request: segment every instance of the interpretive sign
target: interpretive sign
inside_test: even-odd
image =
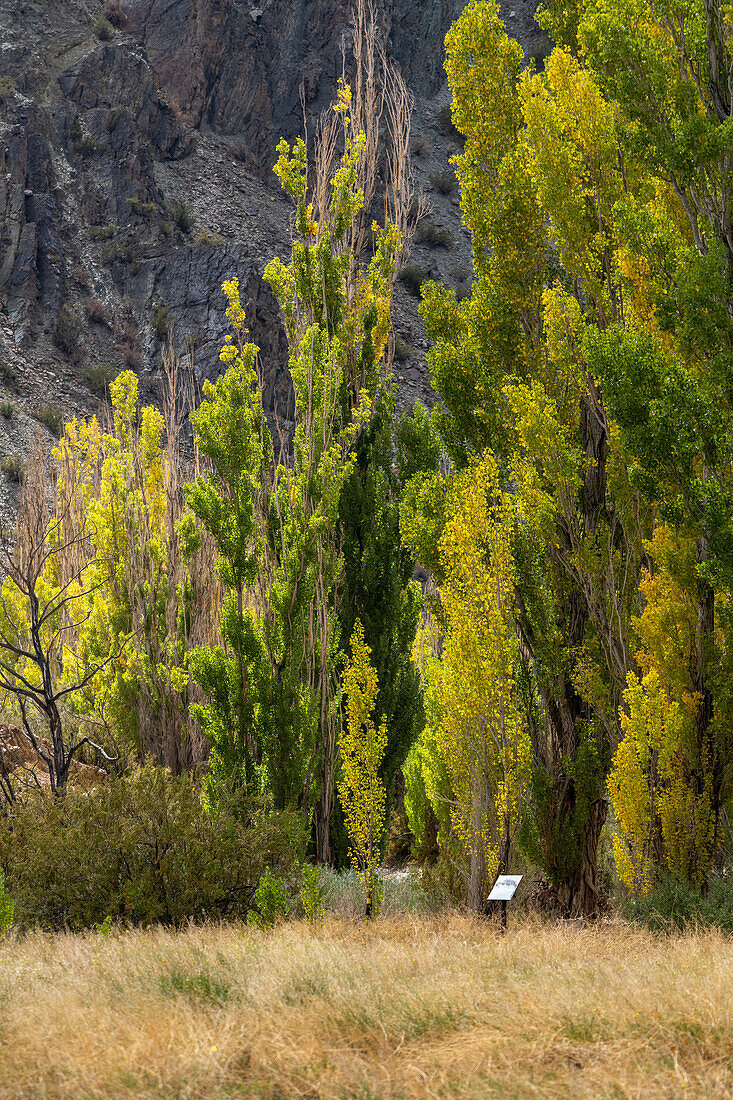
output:
[[[497,879],[487,901],[504,901],[511,900],[523,876],[521,875],[500,875]]]

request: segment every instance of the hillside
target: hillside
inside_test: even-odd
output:
[[[260,275],[273,254],[288,254],[290,210],[271,171],[276,141],[302,131],[301,87],[309,128],[332,97],[349,39],[350,5],[342,0],[242,2],[238,0],[109,0],[101,6],[93,0],[0,0],[0,391],[2,406],[0,512],[10,518],[22,461],[39,422],[53,434],[62,416],[96,410],[107,380],[127,365],[139,372],[144,400],[160,392],[160,351],[171,324],[177,349],[193,348],[198,379],[215,377],[225,324],[221,282],[236,273],[244,288],[252,334],[263,354],[266,408],[287,412],[286,348],[273,298]],[[442,59],[444,33],[462,5],[459,0],[390,0],[381,7],[382,33],[415,98],[412,147],[417,188],[426,194],[430,207],[411,257],[412,283],[399,288],[395,314],[401,406],[429,397],[424,333],[416,311],[419,279],[432,276],[458,287],[470,278],[470,247],[462,226],[448,158],[459,149],[449,123]],[[542,44],[527,0],[504,13],[528,52]]]

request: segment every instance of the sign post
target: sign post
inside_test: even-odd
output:
[[[521,875],[499,875],[487,899],[488,902],[494,902],[499,901],[501,904],[501,924],[502,930],[506,930],[507,926],[507,901],[512,899],[517,888],[523,876]]]

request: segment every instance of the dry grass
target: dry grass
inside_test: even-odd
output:
[[[331,918],[318,928],[292,923],[266,935],[243,927],[215,927],[174,934],[159,930],[115,936],[34,936],[0,945],[0,1096],[21,1098],[82,1097],[276,1098],[477,1097],[721,1097],[733,1094],[733,944],[715,932],[661,938],[619,925],[580,929],[517,920],[503,939],[487,924],[454,916],[441,919],[388,918],[371,926]]]

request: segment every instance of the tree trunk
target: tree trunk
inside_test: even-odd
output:
[[[331,862],[330,826],[333,797],[332,784],[326,781],[325,775],[323,779],[324,783],[321,794],[314,807],[314,813],[313,817],[316,853],[316,861],[327,866]]]
[[[488,888],[485,846],[482,826],[488,807],[489,801],[483,777],[477,768],[473,783],[474,787],[472,829],[468,897],[468,906],[477,913],[484,912]]]
[[[578,864],[575,870],[556,886],[556,892],[564,913],[570,917],[592,918],[598,915],[600,896],[598,880],[598,851],[602,829],[606,819],[607,805],[605,798],[600,798],[593,804],[579,840]]]

